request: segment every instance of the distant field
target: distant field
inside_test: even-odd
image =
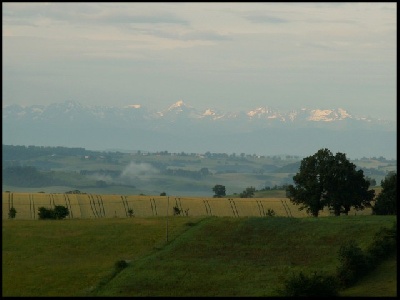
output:
[[[52,208],[56,205],[66,206],[70,212],[69,218],[79,219],[92,218],[125,218],[129,216],[128,211],[133,210],[134,217],[144,217],[173,215],[175,206],[179,209],[182,215],[191,216],[250,217],[265,216],[272,210],[275,216],[290,217],[307,217],[306,210],[300,211],[298,206],[292,204],[288,198],[282,197],[256,198],[232,198],[182,197],[129,195],[67,194],[27,193],[2,193],[2,217],[6,220],[10,208],[13,207],[17,210],[16,219],[37,219],[38,207]],[[371,208],[360,211],[352,209],[348,215],[371,215]],[[320,216],[329,216],[330,212],[326,209],[320,212]]]

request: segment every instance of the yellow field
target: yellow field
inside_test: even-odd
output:
[[[257,216],[263,217],[267,215],[268,210],[274,210],[275,216],[294,217],[307,217],[308,215],[305,210],[299,211],[298,206],[292,204],[288,198],[218,198],[196,197],[170,197],[166,196],[110,195],[80,194],[56,194],[34,193],[16,193],[2,192],[2,203],[3,219],[8,218],[9,209],[13,206],[16,210],[16,219],[38,219],[38,207],[52,208],[56,205],[62,205],[67,207],[70,212],[69,218],[79,218],[83,219],[92,218],[125,218],[129,217],[128,210],[133,209],[133,216],[141,217],[156,216],[171,216],[175,213],[173,207],[176,206],[181,210],[181,216],[227,216],[234,217]],[[366,209],[362,211],[351,210],[348,215],[371,215],[371,209]],[[330,212],[326,209],[320,213],[320,216],[329,216]]]

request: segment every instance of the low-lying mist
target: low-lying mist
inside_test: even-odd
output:
[[[150,181],[154,175],[160,174],[159,170],[148,163],[139,163],[131,162],[122,170],[120,175],[116,177],[99,173],[96,173],[89,176],[91,178],[100,181],[104,181],[108,184],[134,185],[136,185],[137,182]]]

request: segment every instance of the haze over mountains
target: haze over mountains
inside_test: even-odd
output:
[[[211,152],[218,153],[243,153],[265,155],[291,155],[308,156],[313,154],[321,148],[329,148],[333,153],[344,152],[349,158],[374,157],[396,158],[396,141],[397,135],[396,122],[356,116],[342,108],[332,108],[294,109],[290,111],[281,111],[267,106],[250,109],[246,111],[217,111],[210,108],[203,111],[191,106],[180,100],[165,109],[150,109],[140,104],[134,104],[124,107],[106,106],[85,106],[77,102],[69,101],[62,103],[55,103],[47,106],[35,105],[24,107],[13,105],[3,107],[3,144],[12,145],[60,146],[73,147],[83,147],[90,150],[120,150],[133,151],[137,150],[154,152],[159,151],[199,153]]]

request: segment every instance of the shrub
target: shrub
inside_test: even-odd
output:
[[[180,209],[177,205],[173,207],[173,214],[176,215],[180,215],[181,214],[181,210]]]
[[[54,212],[53,214],[55,219],[62,219],[66,218],[69,214],[69,211],[67,207],[63,206],[56,205],[53,210]]]
[[[48,209],[44,207],[39,207],[38,212],[39,219],[54,219],[54,214],[52,209]]]
[[[69,211],[67,207],[63,206],[57,206],[57,205],[53,208],[55,209],[50,209],[43,207],[39,207],[39,211],[38,213],[39,219],[58,219],[58,220],[66,218],[69,214]]]
[[[182,211],[179,207],[177,200],[176,201],[175,206],[173,208],[173,213],[174,217],[176,215],[180,216],[178,215],[181,215]]]
[[[115,263],[114,267],[115,266],[116,271],[120,271],[128,266],[128,263],[124,260],[119,260]]]
[[[11,207],[9,211],[8,216],[10,219],[14,219],[16,216],[16,209],[13,207]]]
[[[360,247],[359,248],[353,239],[339,249],[339,260],[341,264],[337,269],[337,277],[340,283],[344,287],[348,287],[356,283],[362,276],[366,274],[369,269],[368,261],[366,256]]]
[[[294,275],[289,279],[284,282],[284,289],[280,292],[282,296],[289,297],[310,297],[314,296],[323,297],[329,297],[338,296],[338,292],[339,286],[337,279],[333,276],[318,274],[315,271],[312,276],[307,276],[303,273],[301,271],[298,275]]]
[[[275,213],[273,209],[268,209],[266,215],[268,216],[272,216],[270,217],[275,216]]]
[[[73,190],[65,192],[65,194],[85,194],[87,193],[83,193],[79,190]]]
[[[369,260],[372,267],[376,266],[376,265],[397,249],[397,226],[395,221],[392,228],[381,228],[375,235],[374,240],[367,250],[367,255]]]
[[[381,181],[382,190],[380,194],[376,198],[375,204],[372,208],[373,210],[373,214],[378,215],[397,215],[397,172],[390,172],[385,178],[385,179]]]

